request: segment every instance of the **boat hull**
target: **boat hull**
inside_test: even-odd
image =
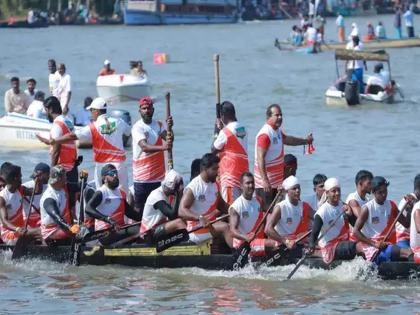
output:
[[[81,264],[96,265],[107,265],[111,264],[135,267],[160,268],[200,268],[210,270],[231,270],[234,260],[233,255],[221,254],[210,254],[210,244],[197,245],[187,244],[173,247],[157,255],[155,248],[142,245],[137,245],[115,248],[83,248],[80,259]],[[411,262],[390,262],[381,264],[378,268],[378,274],[385,279],[394,279],[407,278],[420,275],[420,264],[416,264]],[[47,247],[48,246],[29,246],[25,256],[27,258],[36,258],[47,259],[63,263],[70,263],[71,251],[70,246]],[[319,258],[307,258],[304,264],[311,268],[324,269],[332,269],[341,264],[343,261],[334,261],[331,265],[327,265]],[[294,264],[298,261],[299,257],[287,256],[276,261],[272,266],[280,266]],[[0,250],[13,250],[11,246],[0,245]],[[261,264],[261,260],[256,260],[254,264]]]
[[[116,75],[100,76],[97,79],[97,92],[99,96],[111,102],[137,101],[142,97],[151,95],[151,87],[148,80],[146,76],[144,77],[138,77],[130,75],[120,74],[114,74]]]
[[[394,103],[394,95],[389,95],[384,93],[380,95],[368,94],[361,94],[359,97],[360,103],[356,105],[371,105],[386,104],[390,104]],[[331,88],[325,92],[326,105],[330,106],[339,107],[345,107],[349,106],[345,97],[345,93]]]
[[[370,49],[370,50],[390,48],[403,48],[420,47],[420,38],[407,38],[405,39],[387,39],[381,40],[363,41],[364,49]],[[322,50],[342,49],[346,49],[346,43],[324,43],[320,46]]]

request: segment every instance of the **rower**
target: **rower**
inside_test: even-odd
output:
[[[49,142],[43,141],[43,138],[38,135],[37,136],[39,140],[51,145],[50,146],[51,166],[60,165],[66,170],[66,179],[70,182],[74,183],[78,182],[78,165],[76,144],[74,140],[69,140],[62,144],[57,143],[54,141],[63,136],[74,132],[74,128],[73,124],[63,113],[59,100],[56,97],[52,96],[45,100],[44,105],[47,115],[48,120],[53,124],[50,131],[50,138]],[[71,190],[69,185],[68,187],[69,199],[69,204],[71,211],[74,211],[76,200],[76,192]]]
[[[29,236],[35,239],[41,239],[40,228],[33,228],[29,226],[25,229],[26,222],[24,218],[23,205],[23,200],[24,196],[31,196],[34,190],[22,186],[22,176],[20,167],[12,164],[7,164],[2,170],[2,174],[6,183],[6,187],[0,192],[0,202],[1,240],[7,245],[15,245],[19,237],[25,233]],[[38,178],[36,177],[35,194],[39,194],[41,192]]]
[[[178,216],[179,205],[184,189],[182,177],[175,170],[171,170],[166,173],[164,180],[162,182],[160,187],[151,192],[146,201],[141,224],[140,233],[145,235],[150,233],[153,241],[155,241],[172,232],[186,228],[185,224]],[[171,198],[175,198],[172,206],[171,204]]]
[[[410,230],[410,247],[414,255],[413,254],[413,259],[418,265],[420,262],[420,201],[417,201],[413,207],[413,209],[411,213]],[[416,178],[419,176],[418,174]]]
[[[101,169],[102,185],[94,194],[87,204],[86,208],[86,212],[90,217],[95,219],[95,231],[111,228],[111,226],[114,230],[109,237],[103,238],[100,242],[104,245],[110,244],[130,237],[138,234],[139,228],[138,226],[134,226],[126,230],[119,231],[118,229],[125,224],[124,217],[125,215],[134,220],[139,221],[139,214],[133,210],[132,206],[127,203],[125,191],[119,188],[118,170],[116,168],[113,164],[107,164]]]
[[[60,137],[49,140],[38,137],[43,142],[49,144],[63,144],[69,141],[80,140],[84,142],[92,142],[93,152],[93,159],[95,162],[95,180],[97,188],[101,186],[101,170],[105,164],[113,164],[117,169],[122,190],[128,192],[128,173],[127,168],[124,162],[126,159],[126,155],[123,142],[123,136],[131,136],[131,128],[125,121],[120,118],[109,117],[107,114],[107,102],[102,98],[99,97],[94,99],[87,109],[91,111],[94,122],[80,129],[75,130]]]
[[[240,178],[241,187],[242,194],[233,203],[229,208],[230,220],[230,231],[233,237],[233,247],[237,249],[241,246],[244,241],[250,243],[251,249],[251,256],[264,256],[267,252],[271,252],[278,249],[278,242],[265,238],[263,229],[259,229],[257,236],[254,238],[256,230],[264,215],[263,208],[261,203],[254,194],[255,188],[254,175],[249,172],[244,172]]]
[[[237,121],[234,105],[230,101],[226,101],[221,104],[221,121],[225,127],[220,131],[212,146],[212,152],[219,153],[220,161],[220,182],[223,200],[224,199],[229,205],[240,196],[240,178],[242,173],[247,172],[249,168],[247,148],[247,132],[245,127]]]
[[[143,97],[139,103],[139,112],[142,118],[133,125],[132,129],[133,163],[133,178],[135,194],[135,210],[140,213],[140,217],[142,217],[143,209],[147,198],[152,191],[158,188],[165,175],[165,163],[164,152],[172,147],[172,141],[166,142],[166,131],[161,121],[153,119],[154,110],[153,101],[150,97]],[[170,116],[166,122],[168,126],[172,126],[173,122]]]
[[[283,180],[284,172],[284,145],[290,145],[294,146],[310,144],[314,141],[311,133],[307,138],[299,138],[287,135],[284,132],[281,128],[283,117],[281,107],[277,104],[271,104],[266,111],[266,122],[256,136],[255,149],[255,153],[254,174],[255,178],[256,192],[262,199],[265,205],[270,204],[277,192],[277,187],[280,187]]]
[[[308,203],[300,201],[301,188],[298,179],[292,175],[283,181],[282,186],[287,194],[284,200],[279,203],[274,207],[273,212],[268,218],[266,226],[265,232],[269,239],[284,244],[288,249],[292,249],[296,248],[297,256],[302,256],[302,246],[296,247],[295,240],[310,229],[310,221],[311,221],[315,212]]]
[[[393,201],[387,199],[388,189],[389,182],[383,177],[379,176],[375,176],[372,180],[372,190],[374,198],[363,206],[361,213],[357,219],[354,228],[354,235],[361,243],[365,258],[370,261],[378,249],[380,252],[376,257],[375,261],[378,265],[382,262],[397,261],[403,258],[408,258],[412,253],[409,248],[401,248],[395,245],[396,239],[396,233],[394,228],[389,238],[384,242],[384,238],[390,229],[398,214],[398,209],[396,205]],[[404,226],[409,228],[410,220],[408,217],[401,215],[398,221]]]
[[[290,176],[296,176],[296,175],[298,167],[297,157],[292,154],[285,154],[284,157],[284,173],[283,180],[284,180]]]
[[[73,219],[69,203],[69,195],[67,191],[67,180],[65,168],[61,165],[56,165],[51,167],[48,187],[43,194],[40,201],[41,215],[41,229],[42,237],[47,245],[69,245],[73,237],[79,232],[80,228],[79,224],[73,224]],[[87,177],[86,173],[82,173],[81,176]],[[78,183],[73,183],[72,185],[78,186]]]
[[[411,212],[415,203],[420,199],[420,174],[417,174],[414,179],[414,188],[413,192],[403,197],[398,205],[398,211],[404,211],[404,216],[411,216]],[[411,222],[409,228],[404,227],[401,223],[397,222],[396,225],[396,234],[397,246],[403,248],[410,247],[410,234]]]
[[[351,208],[355,217],[359,217],[363,207],[366,203],[370,201],[367,195],[371,193],[372,189],[372,183],[373,175],[370,171],[364,170],[360,170],[356,175],[355,180],[356,188],[356,192],[350,193],[347,197],[346,202]]]
[[[98,75],[101,76],[105,76],[115,74],[115,70],[111,68],[111,64],[109,60],[108,59],[104,61],[104,66],[100,71]]]
[[[327,179],[327,177],[323,174],[316,174],[313,179],[313,188],[314,194],[305,200],[315,212],[316,211],[318,210],[320,201],[325,191],[324,186],[324,184]]]
[[[25,187],[29,189],[34,189],[36,183],[35,179],[38,178],[38,182],[41,187],[40,194],[34,196],[32,205],[32,209],[29,208],[30,204],[30,199],[26,196],[23,197],[23,201],[24,219],[26,221],[29,213],[30,213],[28,225],[33,228],[39,228],[41,224],[40,207],[40,200],[43,194],[48,187],[48,183],[50,171],[50,167],[45,163],[41,162],[36,165],[31,176],[32,180],[29,181],[22,184]]]
[[[326,200],[315,213],[313,226],[309,241],[309,254],[322,257],[325,263],[329,264],[334,260],[349,260],[353,259],[358,251],[357,243],[349,240],[349,220],[352,216],[352,212],[349,206],[345,205],[340,201],[341,195],[341,188],[337,178],[328,178],[324,185]],[[321,251],[315,251],[315,246],[320,235],[318,245]]]
[[[190,240],[195,243],[201,243],[218,236],[223,236],[228,246],[232,248],[232,237],[229,226],[226,222],[219,221],[209,226],[209,221],[215,218],[221,213],[227,213],[229,206],[223,199],[220,194],[220,190],[219,186],[216,182],[219,168],[219,158],[215,155],[211,153],[207,153],[202,157],[200,167],[200,174],[193,179],[186,187],[180,204],[179,213],[179,217],[187,222],[187,229],[191,230],[202,225],[203,228],[193,233],[190,233]]]

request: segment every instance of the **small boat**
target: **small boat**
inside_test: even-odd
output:
[[[9,113],[0,118],[0,133],[2,136],[1,146],[19,149],[38,148],[46,148],[47,146],[39,141],[36,137],[36,133],[44,137],[48,138],[51,127],[51,123],[45,119],[34,118],[23,114],[15,113]],[[84,147],[83,148],[91,147],[90,143],[78,143],[78,148]],[[74,128],[82,128],[77,126]]]
[[[370,105],[374,104],[391,103],[395,103],[396,93],[400,89],[396,83],[393,91],[380,91],[376,94],[366,94],[360,93],[357,81],[346,80],[328,88],[325,94],[326,104],[332,106]],[[389,60],[389,56],[384,50],[373,52],[359,51],[355,51],[343,49],[337,49],[335,52],[336,67],[337,73],[337,78],[340,79],[340,73],[338,65],[338,60],[349,61],[357,60],[372,61],[382,61],[388,63],[389,75],[389,80],[391,80],[390,65]],[[402,92],[400,91],[400,95],[402,96]]]
[[[103,98],[112,103],[116,102],[133,101],[137,101],[141,98],[145,96],[150,96],[151,92],[151,87],[147,75],[137,76],[132,75],[128,74],[112,74],[114,75],[99,76],[97,79],[97,92],[99,96]]]
[[[124,23],[127,25],[156,25],[179,24],[204,24],[227,23],[236,23],[238,19],[237,1],[233,0],[146,0],[141,1],[133,0],[128,0],[124,12]]]
[[[364,49],[369,50],[373,50],[389,48],[403,48],[420,47],[420,37],[414,37],[416,38],[393,39],[379,39],[367,41],[363,41]],[[347,43],[340,43],[334,42],[328,43],[324,42],[321,46],[321,50],[345,49]]]
[[[80,263],[87,265],[120,265],[136,267],[161,268],[190,268],[195,267],[210,270],[231,270],[233,265],[234,259],[233,254],[212,254],[210,242],[198,245],[187,243],[181,244],[170,248],[158,254],[155,248],[142,244],[137,244],[119,247],[84,247],[81,252]],[[24,258],[47,259],[62,263],[69,263],[71,256],[71,246],[60,246],[50,247],[43,245],[29,245],[26,250]],[[387,279],[408,278],[416,275],[420,275],[420,265],[410,262],[389,262],[381,264],[378,268],[378,273],[382,278]],[[342,263],[342,261],[335,261],[330,265],[326,266],[321,258],[310,258],[306,258],[305,265],[311,268],[326,269],[333,269]],[[296,264],[300,257],[285,256],[274,262],[271,266],[283,266],[292,264]],[[0,245],[0,250],[13,250],[13,246]],[[257,266],[263,263],[263,257],[252,262],[253,265]]]

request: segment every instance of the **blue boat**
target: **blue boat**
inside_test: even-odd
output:
[[[237,0],[129,0],[124,11],[124,23],[127,25],[152,25],[185,24],[206,24],[235,23],[238,19]]]

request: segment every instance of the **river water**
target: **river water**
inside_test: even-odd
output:
[[[238,118],[248,126],[250,155],[252,161],[255,134],[264,122],[265,108],[275,101],[283,107],[285,131],[291,135],[304,136],[310,132],[314,133],[316,152],[312,156],[303,155],[302,148],[288,147],[286,151],[295,154],[299,161],[298,176],[302,183],[303,195],[310,195],[312,177],[319,172],[340,178],[344,195],[354,190],[353,178],[359,169],[364,168],[390,179],[390,198],[396,200],[412,189],[412,180],[419,171],[418,165],[419,147],[417,118],[419,114],[418,76],[420,48],[390,50],[392,74],[404,90],[405,101],[394,105],[351,108],[330,108],[325,105],[324,92],[336,78],[333,52],[311,55],[274,49],[274,37],[285,38],[294,21],[243,23],[228,25],[137,27],[114,26],[82,27],[53,27],[37,30],[0,30],[0,95],[8,89],[10,77],[16,75],[22,78],[34,77],[38,82],[38,88],[47,92],[48,81],[47,60],[52,58],[65,63],[72,80],[73,94],[71,108],[78,109],[87,95],[96,96],[96,75],[105,59],[110,59],[113,67],[122,72],[127,70],[129,60],[142,59],[153,83],[153,96],[157,98],[155,116],[164,119],[164,95],[168,90],[172,95],[172,107],[176,140],[174,150],[175,168],[188,177],[190,162],[208,151],[211,143],[215,110],[214,82],[212,57],[214,53],[220,53],[222,99],[229,99],[236,105]],[[412,313],[420,308],[418,282],[414,279],[407,281],[383,281],[373,276],[367,281],[356,272],[365,269],[364,262],[358,260],[344,265],[333,271],[310,270],[303,266],[292,281],[283,282],[291,266],[256,271],[250,268],[237,272],[210,272],[197,269],[165,270],[83,266],[79,268],[36,260],[11,262],[9,253],[0,255],[0,314],[61,314],[120,313],[126,314],[229,313],[335,314],[346,312],[371,313]],[[22,166],[26,178],[36,162],[48,160],[48,150],[17,151],[0,148],[0,161],[11,161]],[[347,19],[347,25],[356,20],[363,33],[367,22],[383,21],[388,33],[392,35],[392,16]],[[152,65],[154,51],[169,54],[170,62],[164,65]],[[134,122],[138,117],[136,103],[126,103],[115,107],[129,110]],[[85,159],[84,167],[93,170],[91,150],[82,150]],[[334,19],[327,21],[327,38],[335,39]]]

